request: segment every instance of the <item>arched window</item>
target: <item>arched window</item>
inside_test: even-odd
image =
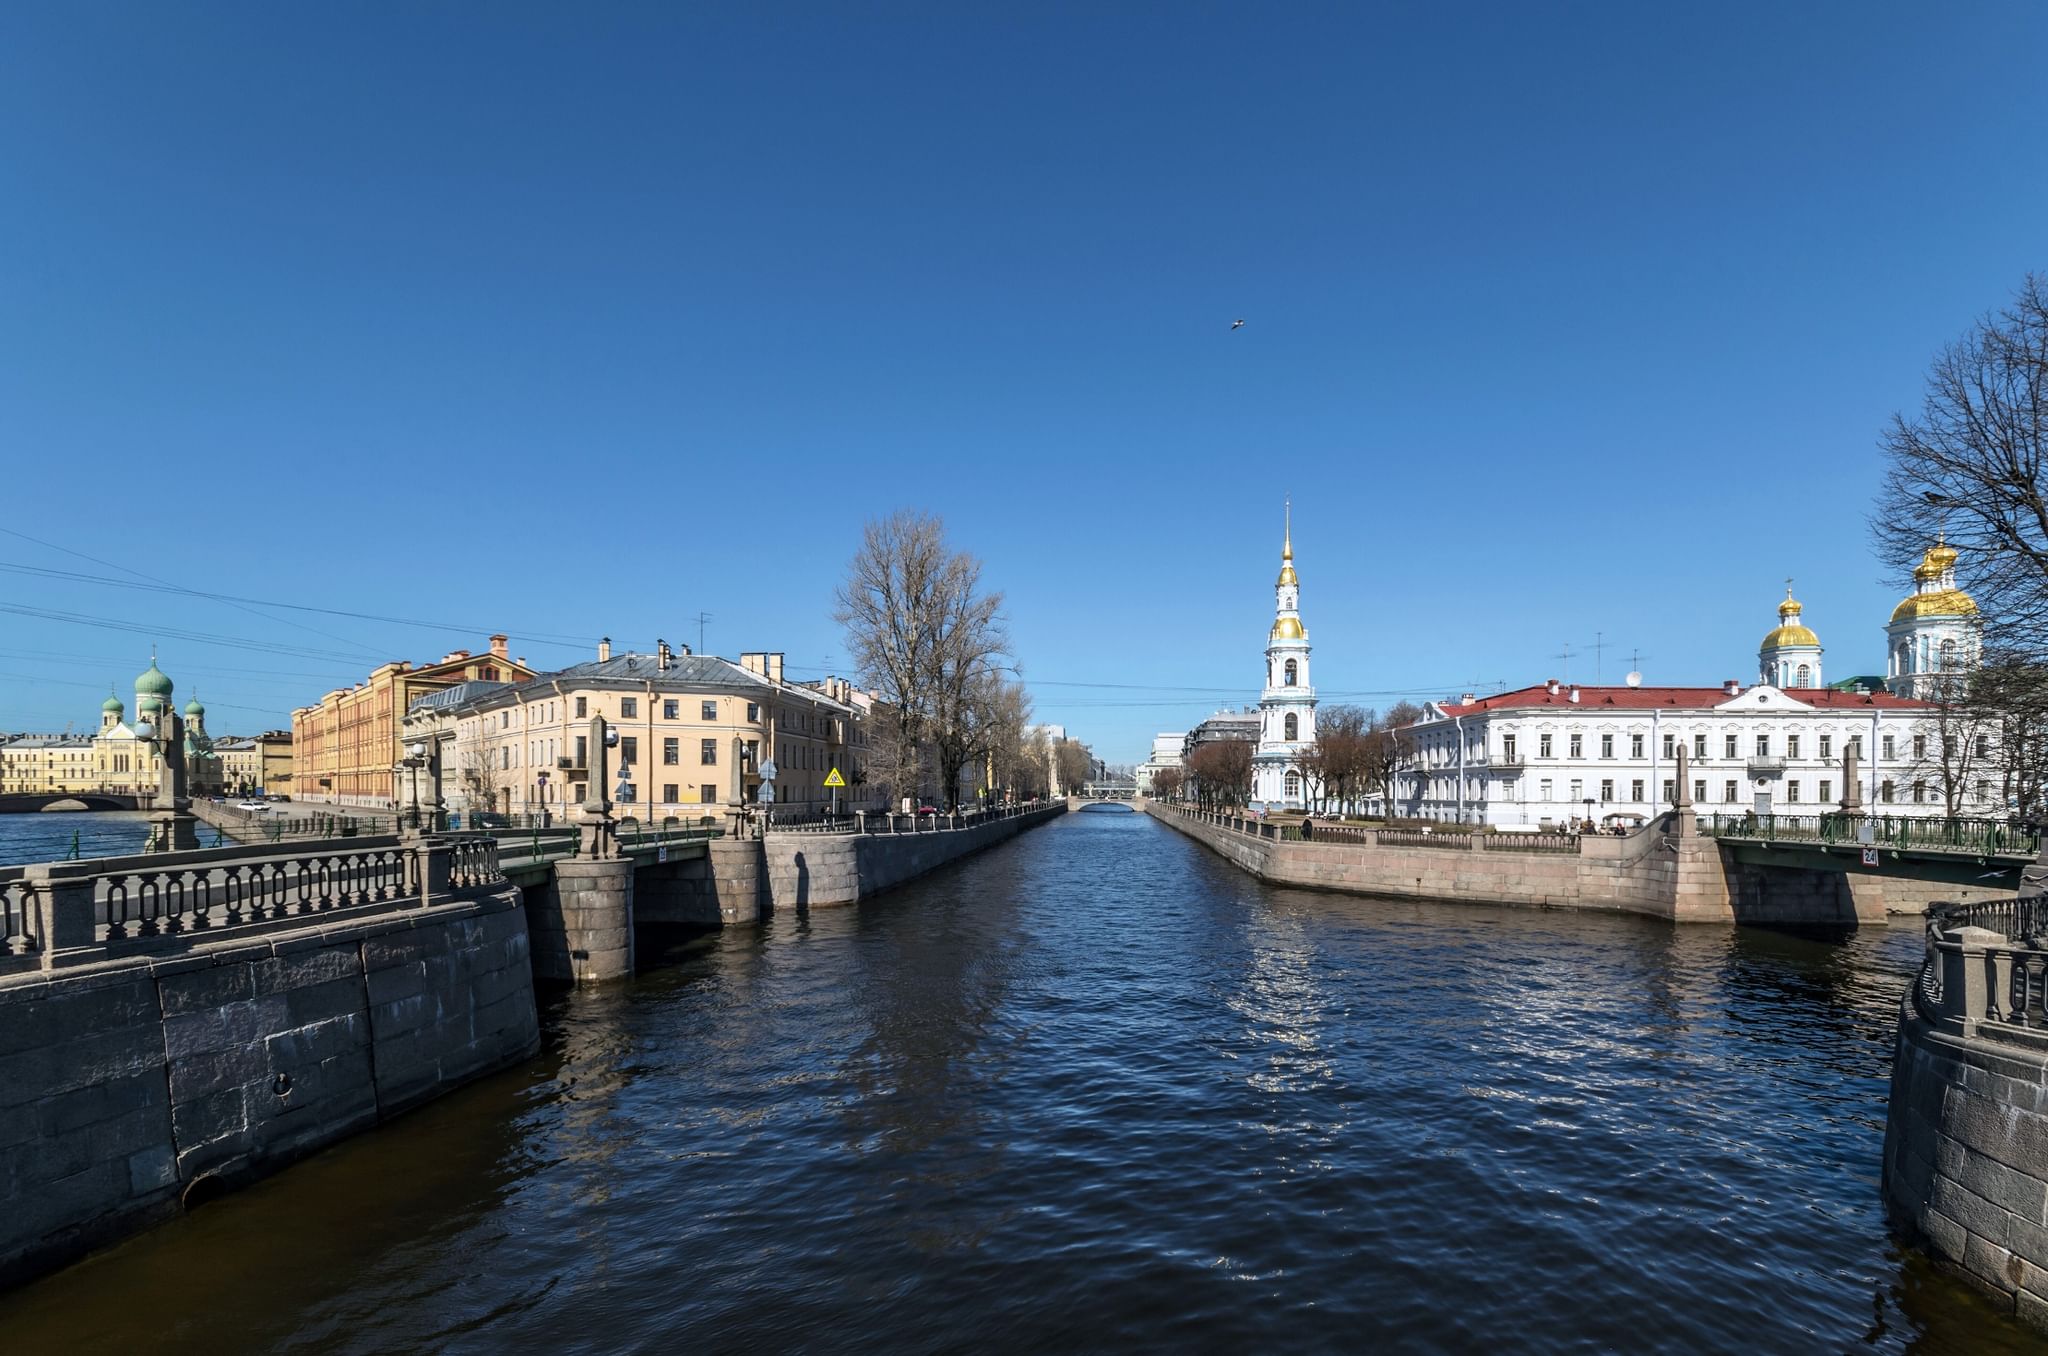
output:
[[[1956,666],[1956,642],[1951,638],[1945,638],[1940,643],[1938,668],[1945,672],[1954,670]]]
[[[1297,662],[1292,659],[1285,661],[1283,685],[1288,686],[1297,686],[1298,677]]]
[[[1795,686],[1799,688],[1807,688],[1812,686],[1812,674],[1810,666],[1802,663],[1796,668]]]
[[[1298,716],[1293,713],[1289,713],[1285,716],[1283,725],[1284,731],[1284,739],[1290,742],[1295,741],[1299,738]]]
[[[1895,657],[1895,675],[1902,676],[1911,672],[1910,653],[1910,645],[1906,642],[1901,642],[1897,649]]]
[[[1297,797],[1300,793],[1300,777],[1295,771],[1289,771],[1286,775],[1284,780],[1285,796],[1291,799]]]

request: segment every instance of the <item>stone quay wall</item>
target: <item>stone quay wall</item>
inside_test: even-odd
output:
[[[501,884],[463,900],[291,931],[202,942],[180,951],[14,975],[0,982],[0,1285],[23,1281],[167,1215],[212,1191],[257,1177],[534,1052],[539,1040],[525,923],[515,890]]]
[[[1902,1003],[1895,1049],[1883,1166],[1884,1195],[1893,1220],[1942,1263],[2005,1302],[2022,1321],[2048,1332],[2048,1029],[2038,978],[2017,1003],[2011,982],[2014,966],[2042,971],[2044,954],[1995,932],[1968,926],[1931,931],[1928,964]]]
[[[963,827],[918,832],[846,834],[772,831],[763,839],[715,839],[704,858],[663,865],[645,865],[636,873],[634,915],[637,922],[737,925],[756,922],[771,910],[850,905],[1068,813],[1064,803]]]

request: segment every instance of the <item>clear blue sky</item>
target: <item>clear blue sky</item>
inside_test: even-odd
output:
[[[445,626],[295,612],[4,570],[0,605],[141,625],[139,633],[0,611],[0,729],[90,724],[110,679],[128,695],[155,633],[182,698],[197,688],[217,729],[258,730],[387,656],[432,657],[501,628],[539,665],[580,659],[600,633],[646,649],[657,635],[722,652],[780,648],[804,675],[845,665],[828,599],[865,517],[907,504],[937,512],[1003,591],[1038,708],[1117,760],[1258,686],[1284,494],[1293,493],[1304,605],[1325,701],[1538,681],[1603,634],[1610,682],[1636,648],[1653,683],[1746,678],[1789,574],[1838,674],[1875,669],[1893,596],[1865,542],[1882,421],[1918,401],[1929,356],[2048,261],[2048,8],[2037,4],[950,7],[105,4],[0,9],[0,437],[7,505],[0,536],[0,564],[130,578]]]

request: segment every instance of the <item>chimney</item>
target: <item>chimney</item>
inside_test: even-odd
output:
[[[1741,685],[1739,679],[1724,680],[1724,692],[1730,696],[1740,695]]]
[[[773,680],[779,682],[783,680],[783,664],[784,656],[782,652],[772,652],[766,656],[768,671],[767,676]]]
[[[1460,705],[1469,705],[1473,703],[1476,695],[1470,692],[1462,693],[1459,699]]]
[[[1574,684],[1569,687],[1568,701],[1572,703],[1578,703],[1580,700],[1580,689],[1578,685]]]
[[[609,636],[601,638],[598,647],[598,662],[607,662],[611,657],[611,641]]]
[[[1547,679],[1546,686],[1547,692],[1551,695],[1556,695],[1559,691],[1560,686],[1559,681],[1555,678]]]
[[[504,659],[509,657],[508,638],[505,634],[494,634],[489,637],[491,654],[497,658]]]
[[[671,664],[672,653],[668,644],[665,640],[657,638],[657,671],[665,672],[670,668]]]

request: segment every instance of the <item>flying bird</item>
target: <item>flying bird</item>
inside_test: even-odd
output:
[[[1230,328],[1234,331],[1241,328],[1246,324],[1245,320],[1240,318],[1233,320]]]

